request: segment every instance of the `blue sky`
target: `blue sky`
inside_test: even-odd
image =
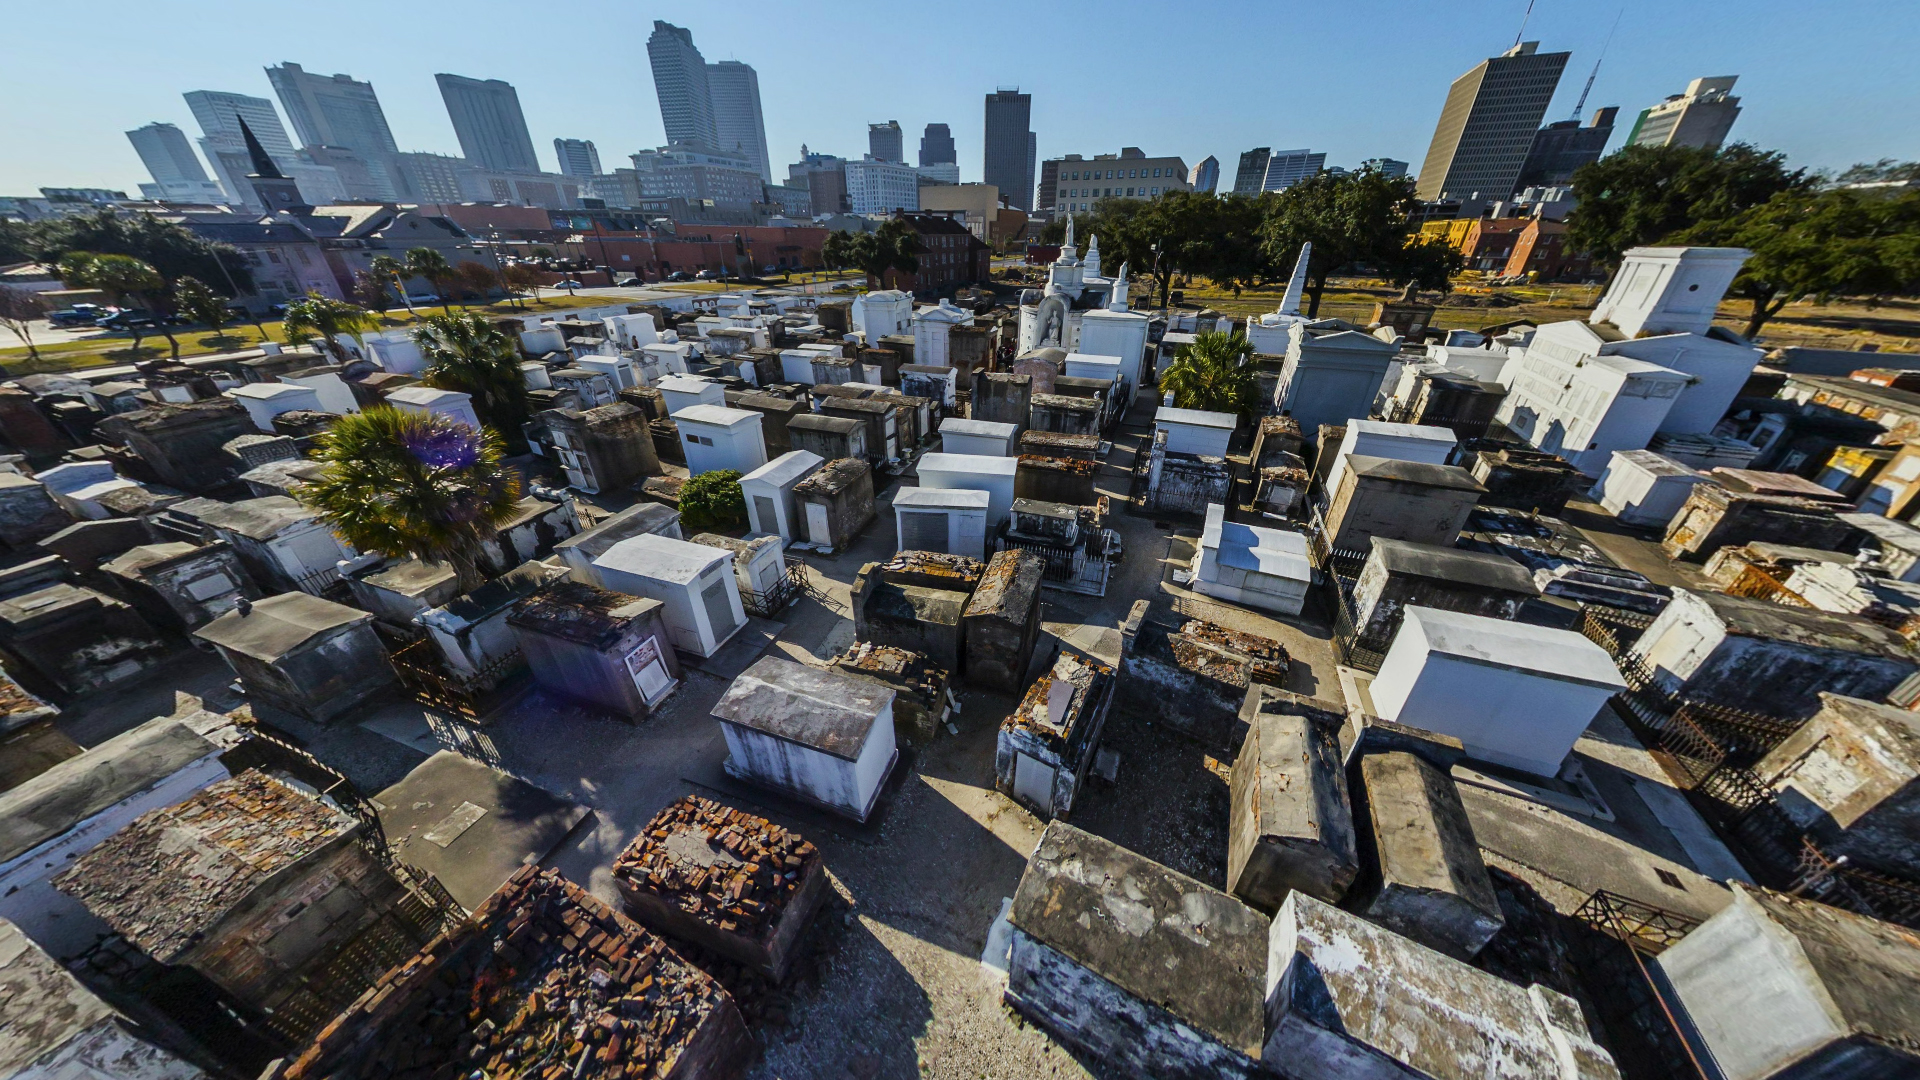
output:
[[[1212,153],[1230,174],[1238,152],[1253,146],[1326,150],[1331,165],[1384,155],[1420,163],[1450,80],[1515,41],[1527,0],[1402,0],[1051,3],[771,2],[636,3],[631,0],[405,2],[341,0],[310,4],[98,0],[74,6],[11,0],[0,70],[0,195],[29,194],[40,186],[107,186],[133,190],[146,176],[122,132],[158,119],[198,136],[180,93],[204,88],[272,96],[262,69],[281,60],[373,81],[402,149],[459,152],[432,77],[437,71],[506,80],[517,86],[540,159],[551,169],[554,136],[592,138],[607,169],[663,137],[644,46],[656,17],[688,27],[708,60],[739,59],[758,69],[776,177],[805,143],[816,150],[859,156],[868,122],[897,119],[907,131],[910,158],[926,122],[948,122],[956,138],[963,179],[979,179],[984,93],[1011,84],[1031,93],[1041,156],[1111,152],[1126,144],[1196,162]],[[1620,139],[1633,114],[1702,75],[1737,74],[1744,107],[1733,137],[1787,152],[1793,164],[1831,168],[1882,157],[1920,159],[1920,4],[1910,0],[1716,0],[1537,0],[1525,37],[1573,54],[1547,119],[1566,118],[1619,11],[1625,11],[1587,106],[1621,105]]]

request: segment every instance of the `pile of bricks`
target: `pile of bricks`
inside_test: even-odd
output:
[[[949,673],[920,652],[869,642],[857,642],[833,662],[836,670],[891,687],[897,691],[894,706],[895,728],[920,746],[930,742],[936,737],[939,724],[945,720],[949,707]]]
[[[751,937],[770,929],[801,885],[819,854],[813,843],[767,820],[698,796],[685,796],[660,811],[636,840],[615,861],[613,872],[616,882],[631,902],[635,892],[646,892],[723,931]]]
[[[1278,641],[1200,620],[1188,620],[1177,634],[1169,635],[1169,644],[1175,657],[1182,667],[1216,680],[1243,688],[1254,683],[1282,686],[1288,676],[1290,657]]]
[[[393,970],[323,1029],[293,1061],[269,1074],[273,1080],[315,1080],[352,1077],[368,1080],[452,1080],[480,1076],[495,1080],[568,1080],[738,1075],[748,1050],[746,1030],[734,1002],[718,984],[677,955],[660,939],[555,872],[528,867],[518,872],[464,924]]]

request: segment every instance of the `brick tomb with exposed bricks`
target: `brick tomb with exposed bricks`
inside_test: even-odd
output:
[[[685,796],[661,810],[615,862],[612,872],[632,917],[652,928],[712,950],[777,981],[784,978],[793,960],[795,944],[826,896],[827,880],[818,849],[800,836],[763,818],[696,796]]]
[[[481,1075],[492,1080],[577,1080],[723,1078],[740,1076],[750,1053],[749,1037],[734,1001],[719,984],[671,950],[660,938],[555,872],[528,867],[517,872],[462,925],[387,974],[268,1080],[460,1080]]]

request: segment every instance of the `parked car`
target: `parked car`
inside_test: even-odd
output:
[[[670,282],[687,282],[695,279],[685,271],[676,271],[667,275],[666,280]]]
[[[106,329],[125,330],[138,326],[145,327],[157,325],[160,319],[147,309],[125,309],[99,318],[93,325]]]
[[[82,328],[97,325],[99,320],[113,313],[113,309],[91,304],[76,304],[71,308],[50,312],[47,317],[50,324],[57,328]]]
[[[441,297],[435,293],[428,293],[419,295],[408,295],[408,302],[415,304],[425,304],[438,303]]]
[[[553,283],[550,287],[558,289],[577,289],[586,287],[579,281],[571,279],[567,279]]]
[[[695,280],[700,281],[712,281],[721,280],[724,276],[722,273],[711,270],[702,270],[695,275]]]
[[[617,287],[641,287],[646,284],[642,279],[636,276],[629,276],[616,282]]]

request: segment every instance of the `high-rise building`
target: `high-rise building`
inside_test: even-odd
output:
[[[1101,154],[1088,158],[1075,154],[1048,160],[1041,165],[1035,210],[1087,212],[1096,200],[1112,198],[1153,198],[1170,191],[1190,189],[1188,170],[1183,160],[1176,156],[1149,158],[1139,147],[1125,147],[1117,154]]]
[[[1271,154],[1271,147],[1258,147],[1241,154],[1238,163],[1232,193],[1238,195],[1250,195],[1257,194],[1262,190]]]
[[[943,123],[930,123],[925,126],[919,149],[919,163],[922,167],[957,162],[957,157],[955,144],[948,125]]]
[[[716,153],[692,144],[683,143],[635,153],[631,157],[644,197],[677,197],[692,200],[709,200],[734,208],[745,208],[764,201],[764,183],[751,163],[742,155]]]
[[[883,124],[869,124],[869,156],[876,160],[892,162],[905,162],[903,132],[897,120],[890,120]]]
[[[222,149],[231,148],[244,150],[244,140],[240,131],[240,120],[244,119],[249,129],[269,154],[283,164],[294,157],[294,148],[271,101],[260,97],[224,92],[199,90],[187,92],[183,96],[205,139]]]
[[[1032,180],[1031,95],[1020,93],[1017,88],[1002,88],[986,96],[983,148],[983,181],[997,187],[1014,208],[1032,209],[1034,188]]]
[[[716,149],[719,142],[709,81],[709,67],[694,44],[689,30],[656,19],[647,47],[666,137],[669,143],[692,143]]]
[[[1538,130],[1515,183],[1515,192],[1533,187],[1562,186],[1569,184],[1575,169],[1599,159],[1611,137],[1618,108],[1610,106],[1596,109],[1586,126],[1575,120],[1556,121]]]
[[[901,162],[882,160],[870,156],[860,161],[847,161],[845,165],[846,186],[851,212],[855,214],[889,214],[896,210],[919,211],[919,175],[914,167]]]
[[[555,138],[554,148],[560,171],[563,175],[584,178],[602,175],[600,160],[594,142],[587,140]]]
[[[745,157],[752,161],[765,182],[771,183],[772,175],[757,75],[753,67],[738,61],[729,60],[707,65],[707,75],[718,148],[725,152]]]
[[[1390,178],[1395,178],[1407,176],[1410,166],[1408,162],[1390,158],[1382,157],[1363,160],[1358,168],[1363,169],[1371,168]]]
[[[1325,168],[1325,152],[1315,153],[1308,149],[1271,151],[1261,184],[1260,191],[1281,191],[1317,174]]]
[[[1210,155],[1194,166],[1188,176],[1188,186],[1193,192],[1212,193],[1217,188],[1220,170],[1217,157]]]
[[[1740,111],[1739,98],[1730,94],[1738,76],[1698,78],[1692,81],[1684,94],[1670,96],[1662,102],[1641,112],[1626,140],[1628,146],[1678,146],[1718,149],[1723,143]]]
[[[1501,198],[1512,191],[1570,53],[1538,53],[1538,42],[1524,42],[1498,56],[1483,61],[1453,82],[1418,178],[1416,194],[1422,201],[1469,197]]]
[[[174,124],[155,122],[125,133],[153,180],[161,184],[172,182],[208,182],[208,178],[184,133]]]
[[[343,74],[324,76],[305,72],[297,63],[285,63],[265,70],[303,146],[338,146],[368,154],[397,153],[397,146],[372,85]],[[275,147],[262,140],[271,154]]]
[[[197,90],[182,95],[202,132],[199,146],[227,198],[236,205],[257,206],[252,188],[245,180],[252,166],[241,131],[242,120],[269,155],[285,170],[297,160],[296,152],[271,101],[264,98],[228,92]]]
[[[835,156],[810,152],[803,144],[801,161],[789,166],[787,186],[806,188],[809,193],[809,201],[812,215],[821,215],[851,212],[848,194],[845,159]]]
[[[540,168],[516,91],[510,84],[498,79],[481,80],[440,72],[435,78],[464,156],[471,162],[492,170],[537,172]]]
[[[175,125],[155,122],[126,133],[154,182],[139,185],[146,198],[183,202],[219,202],[225,199],[224,189],[208,177],[185,134]]]

